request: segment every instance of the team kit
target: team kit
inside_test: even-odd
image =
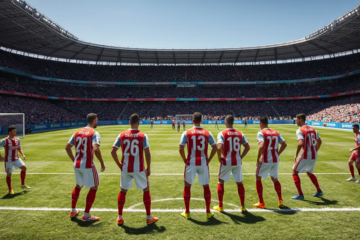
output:
[[[225,121],[226,129],[219,133],[216,141],[211,132],[201,127],[202,121],[202,115],[197,112],[192,115],[193,127],[182,133],[179,145],[179,153],[185,165],[184,176],[184,190],[183,194],[185,211],[180,215],[187,219],[191,219],[190,210],[191,188],[197,175],[198,183],[203,186],[206,209],[206,218],[211,219],[215,214],[210,210],[211,196],[209,184],[209,163],[216,154],[220,164],[218,178],[217,194],[219,204],[212,208],[220,212],[224,212],[223,199],[225,190],[224,183],[230,181],[230,175],[237,185],[240,202],[240,211],[243,213],[247,211],[245,205],[245,190],[243,184],[242,161],[249,151],[250,146],[244,134],[233,128],[234,117],[230,115],[226,116]],[[111,154],[117,166],[121,169],[120,190],[118,197],[118,216],[116,222],[119,226],[124,224],[123,212],[127,191],[132,188],[134,181],[138,190],[143,190],[143,200],[146,211],[146,221],[148,225],[156,223],[159,219],[151,215],[151,198],[148,178],[151,174],[151,161],[150,144],[148,136],[139,130],[140,118],[138,114],[132,114],[130,118],[130,129],[123,132],[118,135],[112,147]],[[76,185],[72,192],[72,203],[70,214],[71,219],[77,217],[80,212],[76,207],[80,192],[84,185],[89,189],[82,221],[86,222],[99,220],[101,218],[90,215],[90,210],[94,202],[100,181],[97,169],[94,163],[94,154],[101,164],[101,173],[106,169],[100,150],[100,135],[96,130],[98,119],[96,114],[90,112],[87,116],[88,125],[74,133],[66,145],[65,149],[74,166]],[[266,179],[269,174],[278,197],[278,208],[285,207],[281,191],[281,185],[278,179],[280,156],[287,147],[285,139],[276,131],[268,127],[268,117],[260,117],[260,130],[257,134],[258,150],[256,165],[256,188],[259,199],[253,206],[260,208],[265,208],[263,192],[262,178]],[[296,132],[298,143],[294,159],[295,163],[292,171],[294,182],[298,192],[292,199],[297,200],[304,200],[299,173],[306,172],[316,189],[314,197],[320,197],[324,194],[319,185],[317,178],[313,173],[316,165],[317,157],[322,141],[317,131],[305,123],[305,114],[298,114],[295,119],[299,128]],[[26,162],[26,157],[21,148],[20,140],[16,136],[16,129],[13,125],[8,127],[9,136],[1,140],[0,147],[5,147],[5,157],[0,156],[0,161],[5,161],[6,180],[10,194],[14,194],[11,184],[11,177],[13,169],[21,168],[21,187],[26,190],[31,188],[25,184],[26,166],[18,154],[19,152]],[[347,181],[355,181],[354,168],[354,162],[360,176],[360,143],[359,124],[353,124],[353,130],[355,137],[355,148],[350,149],[351,156],[348,162],[351,176]],[[121,148],[122,155],[120,161],[117,152]],[[211,152],[209,157],[207,152],[210,145]],[[72,150],[75,146],[75,157]],[[184,151],[187,146],[187,155]],[[177,127],[180,128],[180,120]]]

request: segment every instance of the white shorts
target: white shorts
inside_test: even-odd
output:
[[[98,172],[95,166],[91,168],[74,168],[75,175],[76,179],[76,184],[81,187],[85,184],[87,189],[92,187],[99,186],[100,182],[98,174]]]
[[[222,164],[221,163],[219,170],[218,178],[227,182],[231,181],[230,180],[230,175],[232,175],[235,182],[242,182],[243,180],[242,167],[237,165],[235,166],[225,166]]]
[[[260,168],[257,168],[256,175],[265,179],[267,179],[268,174],[269,175],[272,177],[277,179],[278,178],[278,174],[279,162],[273,163],[269,163],[261,162]]]
[[[121,172],[120,187],[125,190],[132,189],[133,187],[133,182],[132,180],[134,179],[137,189],[138,190],[142,190],[148,187],[149,185],[148,179],[147,175],[145,171],[141,171],[143,172],[129,172],[131,173],[125,172]]]
[[[296,172],[302,173],[306,171],[306,172],[313,173],[315,168],[315,165],[317,160],[309,159],[303,159],[303,158],[301,155],[297,160],[293,168],[293,170],[298,171]]]
[[[11,174],[13,172],[13,168],[17,169],[21,167],[21,166],[25,166],[24,162],[19,158],[19,159],[13,162],[12,161],[10,162],[5,162],[5,170],[7,174]]]
[[[184,177],[184,181],[192,185],[194,182],[196,175],[198,175],[198,179],[199,185],[208,185],[209,183],[209,167],[205,165],[206,166],[194,166],[186,165],[185,168]]]

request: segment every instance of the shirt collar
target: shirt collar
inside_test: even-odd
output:
[[[203,128],[200,126],[194,126],[194,128]]]
[[[133,131],[140,131],[137,129],[133,129],[131,128],[128,130]]]

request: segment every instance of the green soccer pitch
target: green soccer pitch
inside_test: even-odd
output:
[[[22,147],[27,157],[27,172],[26,183],[32,188],[28,190],[21,190],[19,171],[14,171],[11,182],[16,195],[8,195],[4,172],[0,174],[0,218],[1,224],[0,239],[113,239],[138,238],[142,239],[155,238],[182,239],[233,239],[237,238],[256,239],[265,239],[358,238],[360,231],[357,225],[359,213],[359,194],[360,184],[345,181],[350,177],[347,161],[350,155],[348,150],[354,146],[354,137],[351,131],[317,128],[323,143],[318,155],[318,160],[315,170],[320,186],[325,195],[320,198],[311,197],[316,191],[308,176],[300,174],[305,200],[301,201],[290,200],[297,192],[291,175],[297,143],[295,133],[297,127],[292,125],[270,125],[281,134],[289,145],[280,158],[279,179],[281,183],[284,202],[289,209],[299,209],[299,211],[267,211],[255,209],[251,206],[258,201],[255,182],[257,147],[256,133],[260,130],[258,125],[250,125],[246,128],[242,125],[235,126],[245,134],[251,148],[242,165],[244,176],[245,204],[249,211],[245,214],[238,212],[239,199],[235,182],[225,183],[224,207],[225,213],[215,212],[214,218],[208,220],[202,211],[192,212],[192,220],[186,220],[179,215],[184,208],[183,197],[183,176],[184,164],[179,156],[178,149],[181,133],[171,129],[171,125],[155,125],[153,129],[146,125],[140,126],[140,130],[147,134],[150,140],[152,159],[151,170],[153,175],[149,176],[153,215],[161,219],[155,224],[147,226],[142,196],[142,192],[134,189],[128,191],[123,215],[125,220],[124,226],[120,227],[116,225],[117,211],[117,199],[120,188],[120,172],[110,154],[112,145],[120,132],[129,128],[128,126],[101,126],[96,129],[101,135],[101,149],[106,168],[105,172],[100,174],[100,185],[92,210],[92,214],[102,219],[96,223],[82,223],[81,218],[88,189],[82,188],[78,202],[78,208],[82,210],[78,218],[71,221],[69,215],[71,204],[71,192],[75,185],[75,179],[72,164],[64,149],[67,142],[76,129],[32,134],[21,140]],[[277,196],[272,182],[270,178],[263,180],[264,198],[267,209],[277,209]],[[210,164],[210,187],[212,195],[212,207],[217,205],[217,175],[219,163],[215,157]],[[192,190],[191,209],[205,210],[202,187],[195,181]],[[216,138],[219,131],[212,125],[204,125]],[[95,159],[96,166],[100,169],[99,162]],[[220,130],[226,129],[224,125],[220,125]]]

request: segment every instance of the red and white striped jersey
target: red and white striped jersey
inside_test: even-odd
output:
[[[355,133],[355,147],[358,147],[360,144],[360,133]],[[357,153],[360,154],[360,150],[357,150]]]
[[[320,138],[317,131],[311,127],[305,125],[301,127],[296,131],[297,140],[303,139],[304,140],[302,156],[303,156],[303,159],[307,159],[316,160],[317,158],[317,152],[316,148],[317,142],[316,140]]]
[[[278,132],[272,129],[268,128],[263,129],[257,133],[257,137],[258,143],[263,142],[264,142],[264,147],[261,159],[261,162],[268,163],[274,163],[279,162],[278,147],[278,143],[281,143],[285,141]]]
[[[187,156],[187,165],[196,166],[206,166],[208,157],[207,155],[208,149],[208,144],[212,145],[216,144],[215,140],[213,136],[209,131],[204,129],[201,127],[193,127],[183,133],[181,137],[180,144],[184,146],[187,144],[188,155]]]
[[[217,143],[219,143],[223,144],[222,155],[222,156],[225,160],[225,161],[221,163],[225,166],[237,166],[241,165],[241,156],[240,158],[241,151],[241,145],[244,145],[248,143],[244,135],[239,131],[235,129],[231,128],[227,128],[227,129],[219,133],[217,139]]]
[[[92,128],[88,127],[79,130],[73,134],[68,143],[74,146],[75,146],[76,156],[75,154],[74,168],[92,168],[94,165],[94,159],[93,144],[101,145],[100,144],[100,134]]]
[[[150,148],[149,140],[146,134],[142,133],[137,129],[130,129],[125,131],[118,135],[113,145],[113,147],[117,148],[121,147],[122,151],[122,172],[141,172],[145,171],[144,160],[144,156],[143,152],[145,148]]]
[[[19,159],[18,154],[18,148],[21,147],[20,142],[20,140],[16,137],[15,136],[12,140],[10,137],[6,137],[6,138],[1,140],[0,145],[0,147],[4,147],[5,151],[5,161],[8,162],[13,162]]]
[[[175,121],[173,119],[172,121],[172,125],[175,125]]]

